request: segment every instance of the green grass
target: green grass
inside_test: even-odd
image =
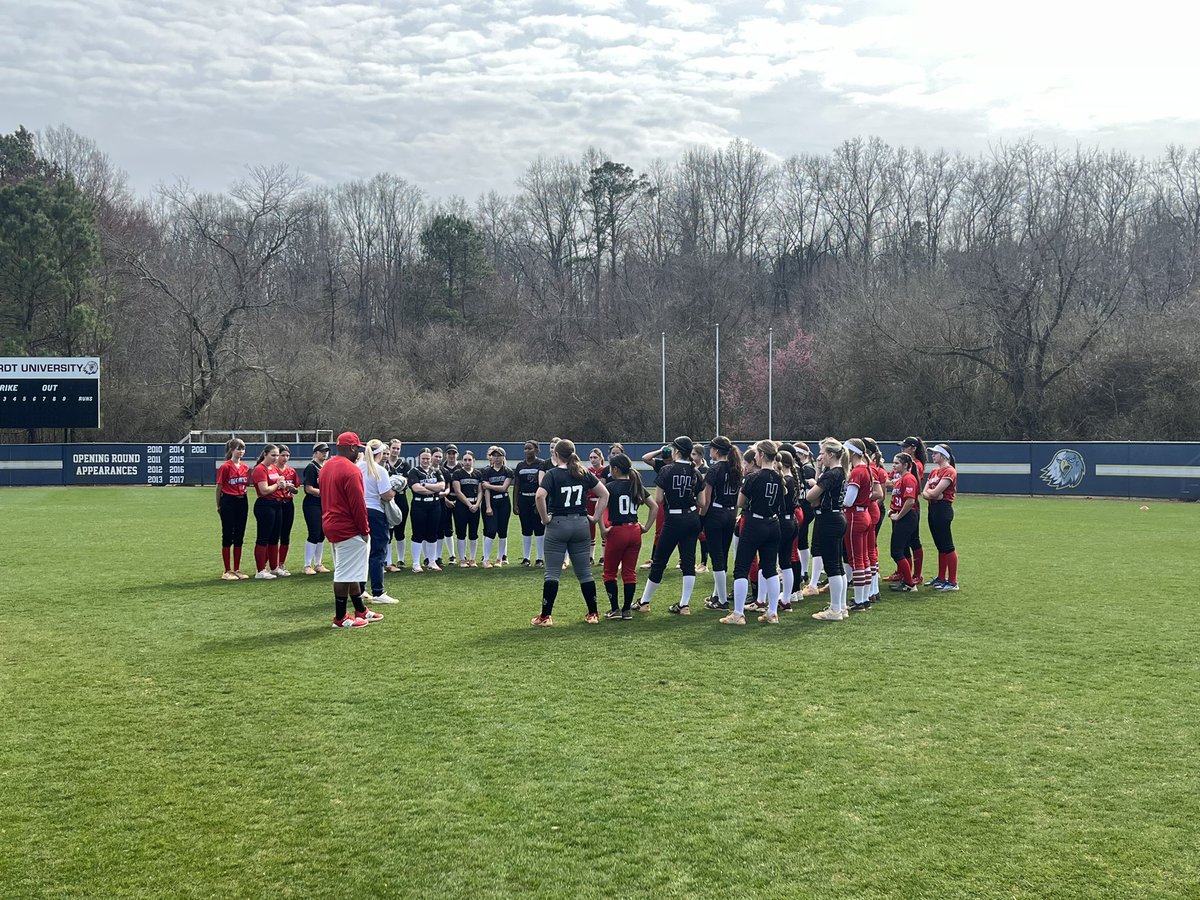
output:
[[[720,627],[713,612],[673,619],[664,610],[678,595],[678,573],[671,570],[649,616],[589,628],[571,574],[560,594],[554,630],[530,629],[540,594],[539,573],[518,569],[389,576],[389,589],[403,600],[382,623],[356,632],[333,632],[328,577],[222,583],[209,489],[6,489],[1,496],[8,530],[0,576],[0,897],[948,897],[1198,897],[1200,881],[1195,825],[1200,816],[1200,629],[1194,601],[1197,507],[1167,503],[961,498],[955,528],[962,559],[959,594],[892,599],[844,624],[814,623],[810,601],[774,629]]]

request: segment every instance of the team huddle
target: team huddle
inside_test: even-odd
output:
[[[549,627],[563,569],[574,569],[586,607],[585,623],[601,621],[593,572],[599,537],[609,620],[626,621],[649,610],[673,555],[682,574],[681,597],[667,608],[671,614],[690,615],[697,574],[711,570],[713,585],[704,608],[725,611],[721,624],[745,625],[747,610],[772,625],[800,599],[828,593],[828,606],[811,616],[819,621],[840,621],[880,600],[878,538],[885,516],[891,523],[890,554],[896,565],[889,590],[908,594],[922,585],[921,500],[927,504],[929,530],[938,551],[938,573],[924,585],[940,591],[958,591],[957,560],[951,529],[957,477],[952,449],[943,442],[928,448],[919,437],[906,437],[889,468],[872,438],[824,439],[815,459],[806,445],[759,441],[742,452],[724,435],[709,440],[707,462],[702,448],[684,435],[640,460],[654,472],[650,491],[621,443],[611,444],[608,458],[596,447],[584,465],[571,441],[555,437],[545,460],[536,441],[525,442],[523,460],[510,467],[500,446],[489,447],[487,465],[478,466],[470,450],[460,459],[456,445],[420,451],[415,466],[401,457],[402,442],[362,441],[347,431],[331,446],[319,442],[301,478],[290,464],[289,447],[267,444],[252,467],[243,462],[245,443],[231,439],[217,477],[216,500],[222,527],[223,580],[248,579],[240,568],[251,484],[255,492],[255,576],[263,581],[285,576],[296,493],[301,491],[306,534],[304,574],[328,573],[322,559],[325,539],[333,544],[334,628],[360,628],[384,618],[368,606],[398,603],[384,589],[385,572],[402,572],[409,555],[413,574],[442,572],[444,566],[493,568],[508,565],[508,527],[515,504],[522,537],[522,566],[544,568],[541,610],[531,624]],[[642,536],[655,528],[653,553],[640,598],[636,597]],[[727,568],[733,555],[732,593]]]

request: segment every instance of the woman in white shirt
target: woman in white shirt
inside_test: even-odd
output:
[[[363,473],[364,491],[371,537],[368,565],[372,602],[379,604],[394,604],[399,602],[384,591],[384,563],[391,534],[383,504],[391,502],[395,495],[390,484],[390,476],[381,461],[388,447],[379,439],[371,439],[367,444],[367,451],[357,464]]]

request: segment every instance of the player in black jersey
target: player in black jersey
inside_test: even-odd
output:
[[[475,470],[475,461],[473,452],[469,450],[463,454],[462,462],[451,477],[451,489],[457,503],[453,510],[458,561],[459,568],[476,567],[475,560],[482,500],[480,473]]]
[[[639,474],[626,454],[619,452],[609,458],[610,476],[606,484],[609,490],[607,512],[600,510],[601,527],[605,536],[603,571],[605,587],[610,601],[610,610],[605,616],[610,619],[631,620],[637,573],[637,560],[641,549],[642,535],[648,531],[657,516],[657,500],[647,494]],[[624,606],[618,610],[616,578],[618,567],[621,571],[624,590]],[[645,503],[650,509],[646,524],[641,526],[638,519],[638,508]]]
[[[735,558],[734,577],[734,610],[720,620],[723,624],[745,625],[744,609],[749,589],[748,575],[754,556],[758,554],[760,579],[767,594],[767,610],[759,618],[760,623],[778,623],[779,582],[777,577],[780,535],[778,517],[782,505],[783,483],[774,466],[779,448],[772,440],[761,440],[745,454],[746,474],[736,503],[745,516]]]
[[[656,484],[656,500],[665,510],[664,526],[654,549],[650,574],[635,609],[648,612],[654,593],[658,588],[673,551],[678,546],[683,583],[680,601],[669,608],[670,613],[690,615],[689,604],[695,581],[695,552],[700,526],[696,503],[696,472],[690,459],[693,443],[687,436],[679,436],[671,444],[672,462],[659,467]]]
[[[843,508],[847,475],[850,465],[850,456],[839,440],[828,438],[821,442],[821,451],[818,457],[816,483],[808,492],[808,500],[814,506],[813,549],[813,570],[817,569],[819,558],[828,576],[830,597],[829,607],[813,615],[814,619],[825,621],[840,621],[848,618],[846,578],[843,565],[843,545],[847,524]]]
[[[779,605],[781,611],[791,610],[791,597],[793,592],[794,576],[792,554],[798,531],[795,515],[799,499],[800,487],[794,471],[795,461],[791,450],[779,450],[776,468],[783,482],[784,489],[779,517],[780,528],[779,559],[780,596]]]
[[[392,555],[393,547],[389,541],[386,572],[402,572],[405,563],[406,547],[406,533],[410,516],[410,509],[407,491],[397,491],[394,501],[402,514],[402,521],[392,529],[392,535],[396,543],[396,556]],[[394,437],[389,443],[389,454],[384,463],[386,469],[389,475],[401,475],[407,480],[412,467],[409,462],[401,457],[403,443]]]
[[[511,502],[508,491],[514,479],[514,472],[505,465],[505,451],[500,447],[494,444],[488,451],[489,466],[480,474],[483,503],[483,568],[493,568],[491,554],[494,540],[499,542],[497,566],[507,565],[507,543],[508,525],[511,512]]]
[[[455,510],[457,506],[457,500],[451,487],[455,474],[460,466],[457,446],[452,443],[447,445],[442,470],[443,479],[448,488],[442,498],[441,545],[439,552],[439,563],[443,553],[447,556],[450,566],[456,563],[456,552],[454,544],[455,532]]]
[[[807,492],[816,482],[816,473],[812,461],[811,450],[804,444],[798,442],[792,446],[796,462],[795,472],[798,483],[798,507],[802,516],[798,521],[797,542],[799,559],[793,564],[794,579],[793,584],[795,589],[790,599],[794,601],[801,599],[802,591],[806,581],[811,557],[809,546],[809,534],[814,516],[813,508],[807,499]]]
[[[542,475],[549,465],[547,461],[537,456],[540,445],[537,441],[529,440],[524,444],[524,458],[515,468],[516,506],[522,532],[523,550],[522,566],[530,566],[531,547],[536,537],[536,565],[540,567],[544,564],[544,540],[545,528],[537,511],[535,500],[537,491]]]
[[[729,606],[728,600],[727,567],[735,520],[735,509],[742,482],[743,466],[741,453],[728,437],[719,434],[709,442],[711,465],[705,477],[698,506],[705,515],[706,538],[714,583],[712,596],[705,603],[706,608],[726,610]]]
[[[412,523],[412,572],[417,575],[423,571],[422,560],[429,571],[438,572],[442,569],[436,561],[440,522],[440,497],[446,487],[439,468],[433,464],[433,457],[429,448],[424,448],[418,458],[418,466],[409,471],[409,487],[413,494],[411,507]]]
[[[563,558],[569,554],[587,607],[585,623],[599,624],[595,582],[589,559],[590,545],[589,524],[597,521],[608,501],[608,489],[581,464],[572,441],[559,439],[551,452],[553,466],[545,473],[536,492],[536,504],[541,522],[546,528],[546,551],[541,614],[532,619],[531,625],[545,627],[553,625],[551,615],[558,590]],[[598,507],[595,516],[587,515],[587,493],[594,490],[598,499]]]
[[[697,475],[696,488],[696,498],[701,531],[698,540],[698,547],[700,555],[700,560],[696,567],[696,573],[701,574],[707,572],[708,555],[707,538],[705,531],[705,511],[699,507],[699,501],[704,485],[704,479],[707,474],[709,467],[705,460],[703,446],[694,444],[690,458]]]

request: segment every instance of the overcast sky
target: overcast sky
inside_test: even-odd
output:
[[[579,155],[590,145],[640,169],[657,156],[672,160],[689,146],[746,138],[775,156],[827,151],[848,136],[876,134],[893,143],[978,151],[997,140],[1030,135],[1062,145],[1098,144],[1155,156],[1169,142],[1200,146],[1200,10],[1179,0],[1113,5],[1056,0],[856,0],[836,5],[770,0],[700,2],[696,0],[484,0],[459,4],[292,0],[0,0],[0,131],[64,124],[96,140],[140,191],[183,175],[202,188],[224,188],[250,163],[287,162],[319,182],[335,182],[390,170],[439,197],[515,191],[514,181],[537,154]]]

